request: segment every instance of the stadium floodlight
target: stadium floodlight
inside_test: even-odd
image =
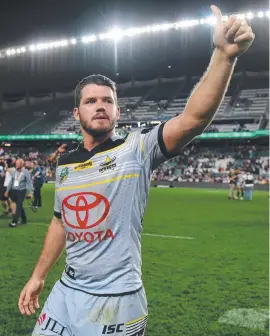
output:
[[[49,49],[49,43],[40,43],[36,45],[36,49],[39,50],[44,50]]]
[[[174,28],[174,24],[172,23],[165,23],[163,24],[159,24],[151,26],[151,30],[152,32],[163,31],[167,31],[173,28]],[[148,26],[147,29],[148,31]]]
[[[97,40],[97,36],[95,35],[90,35],[86,36],[83,36],[81,40],[83,43],[95,42]]]
[[[111,39],[113,39],[115,41],[119,41],[123,38],[124,34],[124,31],[119,28],[115,28],[117,27],[114,28],[108,32],[109,35]]]
[[[68,46],[69,43],[68,40],[62,40],[59,42],[59,46],[62,47]]]
[[[206,23],[210,25],[215,25],[216,24],[216,20],[215,16],[211,15],[212,16],[207,17],[205,20]]]
[[[130,28],[126,30],[125,31],[125,35],[131,37],[136,35],[140,35],[141,33],[141,29],[139,28]]]
[[[181,28],[188,28],[199,24],[201,22],[198,20],[185,20],[177,22],[174,24],[174,28],[176,29]]]
[[[106,32],[96,35],[92,35],[84,36],[80,38],[73,38],[53,41],[49,41],[42,43],[32,44],[27,47],[15,47],[7,49],[0,50],[0,57],[7,57],[27,52],[32,52],[54,48],[63,47],[70,45],[74,45],[80,43],[85,43],[94,42],[98,40],[112,40],[116,42],[121,40],[124,37],[129,37],[138,36],[142,34],[147,34],[155,32],[168,31],[174,29],[184,29],[195,26],[199,24],[205,25],[203,24],[215,25],[216,19],[212,14],[211,16],[197,20],[183,20],[178,22],[170,23],[164,23],[139,27],[135,27],[122,30],[116,27]],[[255,18],[259,18],[270,17],[269,11],[260,11],[255,13],[251,12],[236,14],[234,15],[241,20],[246,18],[250,20]],[[228,15],[224,15],[222,18],[223,22],[228,20]]]
[[[59,40],[56,41],[55,40],[53,45],[56,49],[57,48],[61,46],[61,41]]]
[[[245,19],[246,18],[246,14],[240,13],[242,14],[236,14],[236,17],[239,19]]]
[[[254,18],[254,14],[251,12],[250,12],[246,14],[246,18],[250,20]]]
[[[10,51],[10,55],[15,55],[16,54],[16,50],[15,49],[11,49]]]
[[[36,46],[34,45],[30,45],[29,50],[29,51],[33,52],[36,51]]]

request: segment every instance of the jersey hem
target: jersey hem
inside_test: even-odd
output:
[[[100,294],[89,292],[86,291],[81,289],[72,287],[68,285],[61,279],[60,278],[60,283],[66,287],[70,288],[71,289],[83,292],[87,294],[99,297],[116,297],[128,295],[131,295],[136,293],[142,289],[142,286],[141,286],[137,289],[132,291],[120,293],[114,293],[112,294],[108,293],[104,294]]]

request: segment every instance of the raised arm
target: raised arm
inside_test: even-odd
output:
[[[210,123],[214,117],[225,95],[230,81],[237,58],[247,50],[251,45],[255,36],[246,20],[242,20],[238,19],[234,16],[229,17],[228,21],[223,23],[221,11],[215,6],[210,6],[216,18],[216,25],[214,31],[214,35],[213,39],[215,48],[209,67],[193,91],[182,114],[170,120],[165,124],[163,132],[163,138],[168,154],[176,154],[197,135],[201,134]]]

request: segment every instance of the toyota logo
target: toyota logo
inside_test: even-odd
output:
[[[77,229],[88,229],[96,226],[100,224],[107,216],[109,212],[110,208],[110,204],[107,198],[104,197],[104,196],[94,192],[82,192],[70,195],[65,198],[62,203],[62,209],[63,217],[64,221],[69,227]]]

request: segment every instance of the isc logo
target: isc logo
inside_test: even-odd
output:
[[[125,331],[123,329],[123,328],[125,324],[121,324],[115,325],[116,324],[112,325],[105,325],[102,332],[102,335],[112,334],[116,332],[116,333]]]

